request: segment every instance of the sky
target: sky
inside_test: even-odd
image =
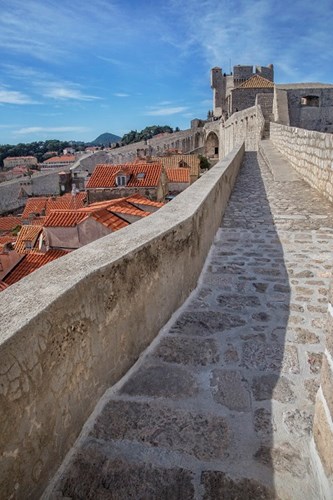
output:
[[[205,119],[212,106],[212,92],[210,88],[210,68],[218,66],[228,73],[233,65],[267,65],[273,62],[276,83],[307,82],[333,83],[333,4],[330,0],[170,0],[0,0],[0,144],[15,144],[50,139],[92,141],[101,133],[108,132],[121,136],[131,130],[140,130],[150,125],[168,125],[182,129],[189,128],[192,118]]]

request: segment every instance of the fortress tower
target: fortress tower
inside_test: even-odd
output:
[[[214,117],[220,117],[228,114],[228,109],[227,100],[232,90],[236,88],[255,75],[261,76],[269,81],[274,82],[274,68],[272,63],[266,67],[264,66],[252,66],[238,65],[233,67],[233,72],[230,74],[223,73],[221,67],[215,67],[211,69],[211,87],[213,90],[213,113]]]

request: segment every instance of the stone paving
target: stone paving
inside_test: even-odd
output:
[[[198,287],[122,382],[106,394],[86,426],[76,446],[61,469],[49,498],[96,499],[256,499],[318,499],[309,456],[315,396],[319,383],[328,287],[331,272],[333,229],[333,207],[296,176],[277,182],[264,162],[250,151],[246,156],[221,227],[217,234]]]

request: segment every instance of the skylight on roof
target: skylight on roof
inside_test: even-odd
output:
[[[141,172],[137,174],[137,179],[144,179],[145,175],[145,173],[143,172]]]

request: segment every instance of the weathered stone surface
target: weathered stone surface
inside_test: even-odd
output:
[[[202,336],[209,335],[217,333],[221,333],[232,328],[245,325],[246,321],[235,314],[219,313],[212,311],[198,311],[200,312],[185,313],[178,319],[175,325],[171,328],[171,332],[175,333],[180,332],[183,334]]]
[[[250,396],[247,381],[242,376],[241,371],[231,370],[213,370],[210,384],[212,388],[213,397],[216,402],[225,406],[231,410],[244,412],[250,410]]]
[[[219,354],[215,340],[211,339],[203,339],[168,336],[161,340],[161,342],[155,352],[154,354],[165,361],[188,365],[206,365],[218,362],[219,358]]]
[[[280,473],[287,473],[299,478],[302,478],[308,472],[309,466],[309,461],[307,457],[302,456],[298,450],[288,443],[284,443],[279,446],[272,448],[268,446],[261,446],[257,451],[254,456],[256,460]]]
[[[312,352],[307,352],[307,359],[310,370],[311,373],[315,374],[319,374],[321,369],[322,361],[322,357],[323,357],[322,353]]]
[[[232,438],[230,430],[225,418],[205,413],[196,413],[189,411],[135,402],[119,401],[112,401],[106,406],[94,425],[91,435],[100,440],[134,440],[152,446],[170,449],[192,455],[202,460],[222,459],[228,452]]]
[[[276,426],[273,420],[273,416],[271,411],[264,408],[260,408],[254,411],[254,427],[255,431],[260,437],[267,438],[270,440],[272,439],[272,433],[276,430]]]
[[[239,295],[241,296],[224,295],[220,295],[217,297],[217,301],[223,308],[223,309],[235,311],[242,310],[247,308],[251,308],[259,306],[260,304],[258,297],[254,296],[247,296]]]
[[[263,375],[260,377],[255,377],[253,381],[252,388],[253,393],[255,400],[260,401],[274,399],[283,403],[290,403],[295,401],[296,397],[293,388],[293,382],[289,380],[285,377],[273,374],[269,374],[267,375]]]
[[[333,434],[331,426],[327,420],[325,410],[322,403],[319,397],[316,401],[315,413],[314,417],[313,434],[315,443],[322,463],[326,473],[333,480]]]
[[[328,362],[326,355],[323,356],[323,361],[321,373],[321,385],[324,396],[331,415],[333,420],[333,373],[330,365]]]
[[[204,471],[201,476],[201,483],[204,487],[205,491],[203,498],[205,500],[219,499],[220,500],[274,500],[275,496],[273,490],[252,479],[245,478],[243,479],[232,479],[231,477],[220,471]]]
[[[276,342],[269,344],[262,342],[257,342],[250,340],[243,343],[242,350],[242,365],[248,368],[255,368],[262,371],[280,371],[282,368],[282,371],[290,373],[299,373],[299,365],[297,351],[295,347],[291,346],[284,346]]]
[[[307,393],[307,397],[312,403],[316,403],[315,402],[316,395],[319,387],[319,379],[317,378],[311,378],[304,380],[304,386]]]
[[[304,344],[312,344],[319,343],[319,338],[314,332],[304,328],[298,327],[295,330],[295,339],[297,343]]]
[[[177,367],[165,365],[153,365],[151,366],[142,366],[136,373],[123,387],[121,392],[125,394],[134,395],[145,395],[159,397],[175,398],[176,399],[184,397],[193,396],[198,390],[196,382],[190,372],[182,367]]]
[[[166,500],[180,498],[190,500],[194,498],[194,491],[191,472],[180,468],[166,469],[155,467],[149,464],[132,464],[122,459],[109,459],[102,454],[99,449],[89,448],[77,454],[67,476],[58,487],[58,491],[63,498],[82,499],[128,500],[130,498],[141,500],[151,499],[161,499]]]
[[[290,410],[283,413],[283,421],[286,427],[290,433],[300,437],[306,436],[311,434],[313,419],[312,415],[305,411],[301,411],[298,409]]]

